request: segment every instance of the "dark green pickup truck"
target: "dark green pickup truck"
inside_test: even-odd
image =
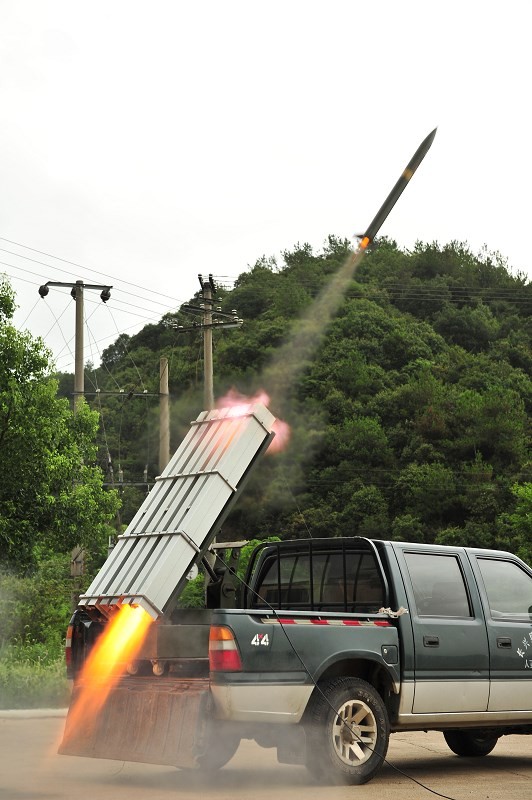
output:
[[[221,767],[233,754],[242,738],[250,738],[267,747],[276,747],[279,762],[304,764],[315,777],[357,783],[367,782],[384,762],[390,733],[406,730],[441,730],[450,748],[460,756],[488,755],[502,734],[532,734],[532,570],[515,556],[504,552],[353,538],[263,543],[253,554],[238,608],[176,612],[152,630],[137,661],[113,692],[102,730],[92,741],[65,746],[63,752],[188,766]],[[109,738],[109,728],[116,730],[143,730],[143,744],[135,753]],[[73,627],[91,626],[80,611]],[[159,734],[172,726],[177,735]]]
[[[243,585],[233,582],[237,547],[211,545],[249,472],[274,437],[275,419],[263,405],[202,412],[84,595],[67,632],[67,663],[75,686],[60,753],[216,769],[230,760],[242,738],[255,739],[260,745],[277,748],[279,762],[304,764],[315,776],[360,783],[370,780],[385,758],[390,731],[440,729],[451,749],[459,755],[487,755],[502,734],[532,734],[532,569],[510,553],[354,538],[263,543],[253,553]],[[122,621],[123,613],[147,617],[149,628],[134,657],[117,648],[114,621]],[[206,593],[209,609],[180,610],[179,596],[196,563],[202,563],[211,580]],[[100,672],[90,669],[93,653],[104,650],[105,642],[116,655],[112,682],[106,662]]]
[[[499,736],[510,733],[532,733],[532,570],[515,556],[504,552],[355,539],[297,541],[259,547],[252,560],[244,608],[213,612],[211,635],[211,690],[218,718],[241,722],[245,736],[266,726],[272,730],[271,736],[282,735],[282,744],[278,745],[279,761],[302,761],[316,775],[337,773],[350,782],[365,782],[376,772],[386,753],[390,731],[441,729],[450,748],[460,755],[485,755],[493,749]]]

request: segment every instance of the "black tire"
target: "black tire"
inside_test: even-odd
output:
[[[316,780],[335,783],[362,784],[370,780],[379,769],[386,755],[389,739],[389,722],[385,706],[380,696],[374,688],[364,680],[345,677],[341,677],[320,683],[311,700],[306,723],[307,745],[306,767]]]
[[[491,733],[485,733],[479,730],[462,731],[453,730],[449,731],[445,731],[443,735],[447,744],[452,751],[459,756],[468,757],[480,757],[488,755],[494,748],[498,741],[498,737]]]
[[[215,771],[225,766],[235,754],[240,744],[241,739],[234,729],[220,723],[212,722],[209,727],[202,746],[202,753],[196,757],[196,761],[197,767],[203,770]]]

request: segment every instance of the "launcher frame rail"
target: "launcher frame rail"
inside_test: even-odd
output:
[[[124,533],[119,536],[117,543],[98,574],[85,593],[81,595],[79,603],[88,613],[97,612],[108,618],[123,604],[141,605],[156,621],[170,610],[185,584],[187,575],[194,564],[204,557],[260,455],[269,445],[274,435],[275,418],[263,405],[255,404],[238,410],[226,409],[202,412],[192,424],[190,430]]]

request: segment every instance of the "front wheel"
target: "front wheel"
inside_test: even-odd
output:
[[[498,739],[496,735],[479,731],[465,731],[452,730],[443,732],[444,737],[447,744],[452,751],[459,756],[472,757],[481,757],[489,754],[494,748],[497,743]]]
[[[364,680],[345,677],[340,677],[319,684],[312,698],[307,723],[307,768],[315,778],[336,783],[363,784],[370,780],[380,767],[386,755],[389,738],[389,722],[385,706],[380,696],[374,688]]]

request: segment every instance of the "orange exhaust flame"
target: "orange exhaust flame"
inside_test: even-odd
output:
[[[270,398],[264,390],[259,390],[255,395],[251,397],[242,394],[232,388],[227,394],[216,402],[216,409],[227,408],[232,409],[231,414],[237,415],[246,413],[251,405],[258,403],[268,406],[270,402]],[[276,419],[273,428],[275,435],[267,450],[267,454],[274,454],[284,450],[287,445],[290,438],[290,426],[282,420]]]
[[[139,606],[123,605],[109,623],[93,648],[83,667],[80,678],[81,691],[69,712],[68,729],[74,732],[81,727],[85,729],[92,727],[108,696],[124,671],[125,664],[134,660],[145,638],[148,628],[153,621],[150,615]]]

